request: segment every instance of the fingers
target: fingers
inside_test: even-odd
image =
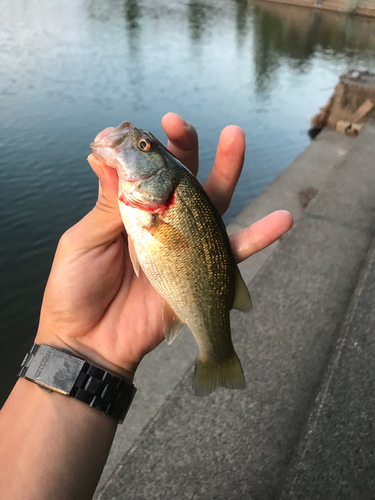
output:
[[[93,154],[90,154],[87,159],[94,172],[95,172],[99,180],[99,193],[97,206],[105,211],[116,209],[117,213],[118,175],[117,171],[107,165]],[[94,141],[99,141],[115,129],[114,127],[108,127],[97,135]]]
[[[99,180],[99,194],[97,202],[94,208],[81,220],[66,232],[60,242],[60,247],[59,252],[64,255],[79,251],[89,251],[101,245],[111,244],[121,233],[124,229],[118,206],[118,176],[116,170],[106,165],[92,154],[88,155],[88,161]],[[98,135],[96,141],[108,134],[114,128],[107,128]]]
[[[198,149],[198,135],[194,127],[190,124],[186,122],[177,114],[170,112],[165,115],[162,120],[162,125],[168,138],[168,149],[195,175],[197,175],[199,162]]]
[[[99,192],[99,197],[105,197],[101,201],[107,205],[110,204],[117,206],[118,182],[118,175],[116,169],[108,166],[92,154],[90,154],[87,159],[91,167],[97,176],[99,180],[100,185]]]
[[[214,166],[204,186],[206,191],[221,214],[227,210],[242,169],[246,145],[244,132],[239,126],[228,126],[222,132],[220,138]],[[194,127],[186,122],[178,115],[174,113],[169,113],[162,118],[162,125],[168,137],[168,149],[186,166],[196,175],[198,170],[198,136]]]
[[[233,254],[237,262],[241,262],[253,254],[267,247],[279,238],[293,226],[293,217],[288,211],[280,210],[272,213],[243,230],[231,235],[230,238]]]
[[[116,170],[107,166],[91,154],[88,158],[89,163],[99,179],[100,185],[99,196],[95,207],[81,220],[74,226],[65,233],[63,240],[65,244],[63,249],[65,254],[79,251],[89,251],[99,246],[110,244],[121,234],[124,229],[118,206],[117,192],[118,186],[118,179]]]
[[[244,130],[237,126],[231,125],[223,129],[220,136],[219,142],[214,165],[212,170],[204,185],[204,188],[221,215],[225,213],[229,205],[235,188],[242,170],[246,146]]]
[[[118,207],[117,195],[118,179],[116,170],[107,166],[91,154],[87,159],[100,181],[100,192],[97,204],[89,214],[71,229],[78,231],[83,238],[81,242],[85,247],[93,247],[113,241],[124,229]],[[245,150],[245,135],[242,129],[236,126],[228,126],[222,131],[213,169],[206,182],[204,187],[221,214],[225,212],[229,204],[242,169]],[[273,213],[230,237],[233,252],[237,262],[241,262],[251,255],[271,244],[291,228],[293,224],[293,218],[290,213],[282,210]],[[169,113],[163,117],[162,125],[168,137],[168,148],[177,157],[195,174],[198,169],[198,138],[196,130],[175,113]],[[95,139],[99,140],[110,132],[114,128],[106,128]]]

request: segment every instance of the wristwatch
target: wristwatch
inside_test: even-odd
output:
[[[130,406],[136,392],[134,385],[109,372],[65,351],[45,345],[34,344],[27,353],[16,376],[24,378],[51,392],[54,391],[83,402],[96,409],[101,411],[122,423]]]

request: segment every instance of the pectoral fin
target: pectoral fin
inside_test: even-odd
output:
[[[173,342],[184,325],[184,324],[178,317],[166,301],[164,301],[163,304],[163,311],[162,311],[164,335],[167,343],[169,346]]]
[[[130,259],[132,263],[134,271],[137,277],[139,277],[140,267],[140,266],[133,242],[129,235],[128,236],[128,246]]]
[[[237,266],[236,267],[235,290],[235,295],[234,302],[232,308],[244,312],[249,312],[252,308],[252,303],[249,292]]]
[[[189,244],[187,239],[184,234],[169,223],[165,222],[161,217],[155,216],[152,223],[149,227],[145,228],[150,234],[164,245],[170,247],[170,246],[183,248],[187,248]]]

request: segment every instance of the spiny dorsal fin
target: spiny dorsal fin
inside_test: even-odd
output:
[[[139,277],[140,267],[140,266],[133,242],[129,235],[128,236],[128,246],[130,259],[132,263],[134,271],[137,277]]]
[[[235,290],[235,295],[234,302],[232,308],[244,312],[249,312],[252,308],[252,304],[249,292],[237,266],[236,267]]]
[[[173,342],[184,325],[184,324],[178,317],[166,301],[163,301],[163,309],[162,313],[163,323],[163,329],[165,338],[168,345],[169,345]]]

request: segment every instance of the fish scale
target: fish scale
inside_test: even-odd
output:
[[[212,351],[211,343],[215,341],[215,331],[225,331],[224,340],[230,341],[230,329],[227,317],[233,304],[234,294],[234,276],[229,265],[230,255],[228,251],[229,241],[225,241],[222,233],[218,233],[218,224],[206,204],[202,202],[202,196],[183,197],[184,190],[190,192],[196,189],[195,184],[191,182],[191,178],[182,170],[182,178],[178,184],[177,191],[182,193],[176,199],[185,198],[182,203],[178,201],[167,213],[165,220],[184,234],[189,234],[189,239],[197,241],[191,249],[171,248],[169,240],[165,242],[169,250],[169,264],[165,266],[165,257],[162,251],[158,252],[159,258],[152,257],[142,262],[141,266],[153,285],[167,301],[178,316],[188,324],[202,350],[204,356],[206,350]],[[207,314],[207,301],[216,314]],[[221,355],[228,358],[228,350],[229,346],[225,346]],[[204,224],[197,221],[197,214],[203,214]],[[192,251],[195,264],[194,268],[186,264],[192,259]],[[187,207],[186,213],[180,208],[180,203]],[[190,310],[185,310],[187,301],[191,306]],[[206,335],[199,335],[202,330],[206,330]],[[192,286],[196,281],[200,286]],[[216,348],[217,357],[220,349]],[[164,267],[169,269],[163,272]]]

